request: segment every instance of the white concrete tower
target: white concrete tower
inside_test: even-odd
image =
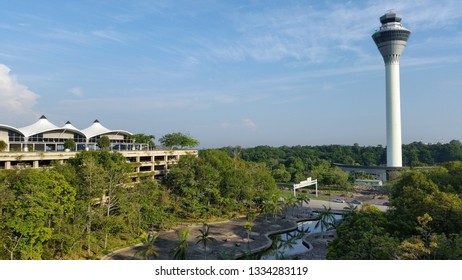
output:
[[[374,33],[372,37],[378,48],[384,60],[386,73],[386,97],[387,141],[387,167],[402,167],[402,151],[401,128],[400,95],[400,70],[399,68],[400,56],[404,50],[411,32],[400,24],[402,17],[398,14],[393,12],[389,12],[379,18],[382,24],[379,30]]]

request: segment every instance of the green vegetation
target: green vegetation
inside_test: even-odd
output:
[[[76,143],[75,142],[74,140],[69,138],[70,139],[66,139],[64,143],[64,148],[70,150],[74,150],[75,148]]]
[[[462,191],[461,187],[462,162],[447,162],[442,167],[408,171],[404,173],[391,190],[390,197],[391,206],[388,212],[382,212],[372,206],[365,205],[358,211],[353,211],[347,215],[337,228],[338,238],[329,244],[328,259],[462,259]]]
[[[247,161],[263,163],[272,171],[273,178],[279,183],[285,183],[289,182],[296,183],[306,179],[309,176],[318,179],[320,185],[348,186],[345,181],[351,182],[355,179],[371,179],[369,175],[358,173],[359,174],[351,173],[349,179],[347,174],[333,166],[333,163],[337,163],[353,165],[378,166],[386,164],[386,148],[382,146],[361,146],[354,144],[353,146],[341,145],[307,146],[295,146],[291,147],[285,146],[277,147],[263,146],[259,146],[252,148],[230,147],[222,148],[230,157],[239,157]],[[446,144],[425,144],[421,142],[414,142],[407,145],[403,145],[403,165],[413,167],[428,166],[453,161],[462,161],[462,145],[460,141],[453,140]]]
[[[101,136],[97,141],[97,143],[98,147],[102,150],[109,150],[110,146],[110,142],[111,142],[108,136]]]
[[[195,147],[199,145],[199,141],[195,139],[194,139],[188,135],[181,133],[170,133],[172,134],[167,134],[160,138],[159,141],[161,144],[171,150],[177,148],[182,149],[188,147],[193,148],[191,147]]]
[[[210,236],[209,229],[209,225],[205,223],[203,225],[203,229],[199,229],[200,235],[196,236],[197,241],[196,244],[201,243],[203,243],[202,244],[204,248],[204,258],[206,261],[207,257],[207,243],[215,241],[215,239],[214,238]]]
[[[265,147],[249,149],[200,150],[199,156],[182,156],[161,182],[148,177],[133,185],[130,178],[134,168],[133,163],[127,163],[121,154],[104,150],[78,152],[75,158],[49,168],[38,169],[0,170],[0,259],[96,259],[115,249],[137,243],[141,240],[146,245],[138,254],[145,259],[158,257],[155,245],[157,235],[147,233],[172,228],[179,222],[202,222],[205,226],[196,240],[203,245],[205,259],[211,239],[206,224],[211,221],[228,219],[240,215],[246,215],[248,219],[245,229],[249,238],[255,216],[262,213],[268,220],[282,213],[290,215],[293,210],[309,200],[310,195],[294,195],[278,190],[275,178],[287,182],[316,176],[332,195],[346,193],[349,178],[365,174],[346,174],[330,164],[340,158],[349,158],[339,151],[352,150],[356,154],[374,154],[383,148],[363,148],[356,145],[348,148],[343,146],[276,148]],[[323,230],[334,226],[338,237],[329,244],[329,259],[462,259],[462,161],[438,162],[444,159],[458,159],[461,144],[453,140],[449,144],[427,145],[411,145],[417,157],[413,161],[415,165],[422,165],[424,157],[438,166],[413,168],[395,176],[396,180],[389,186],[391,209],[384,213],[372,206],[364,205],[358,210],[351,204],[342,222],[333,224],[329,210],[324,211],[318,225]],[[172,258],[187,258],[188,254],[184,241],[188,236],[188,232],[180,232],[178,246],[172,250]],[[428,147],[435,148],[440,152],[424,152]],[[362,160],[374,158],[363,155]]]
[[[139,256],[143,257],[144,260],[148,260],[152,257],[156,258],[160,255],[159,254],[156,250],[156,246],[155,245],[158,235],[155,235],[143,234],[142,238],[141,236],[141,241],[143,245],[141,249],[135,253],[135,256]]]
[[[3,152],[7,149],[8,145],[5,141],[1,140],[0,141],[0,152]]]
[[[235,216],[261,212],[266,201],[277,202],[280,196],[275,183],[269,171],[263,165],[230,158],[224,152],[216,150],[203,151],[200,157],[183,156],[176,165],[172,166],[168,176],[162,181],[147,178],[134,186],[129,177],[133,169],[132,163],[127,163],[122,155],[116,152],[101,151],[82,151],[63,165],[58,164],[51,168],[14,170],[1,170],[0,175],[0,259],[91,259],[98,258],[114,249],[140,242],[140,235],[147,248],[139,253],[143,258],[157,257],[154,245],[156,235],[146,236],[146,232],[171,228],[178,222],[221,220]],[[208,243],[212,240],[208,234],[208,228],[203,228],[203,235],[197,238],[204,246],[204,256]],[[178,258],[186,257],[187,253],[183,243],[174,255]]]
[[[143,144],[147,144],[149,148],[153,148],[155,147],[155,143],[154,142],[155,136],[153,135],[148,135],[141,133],[137,134],[135,134],[130,137],[132,139],[137,143]]]

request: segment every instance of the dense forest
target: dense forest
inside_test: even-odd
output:
[[[329,180],[322,182],[327,185],[332,184],[340,185],[345,184],[344,174],[337,168],[332,165],[336,163],[352,165],[371,166],[378,166],[386,164],[386,148],[382,146],[361,146],[355,144],[351,146],[342,145],[304,146],[284,146],[280,147],[260,146],[252,148],[230,147],[221,148],[232,157],[239,157],[247,161],[263,163],[272,171],[273,176],[277,182],[298,182],[305,179],[307,175],[313,174],[313,177],[318,177],[319,173],[331,172],[336,172],[338,178],[330,181]],[[421,142],[414,142],[403,146],[403,166],[412,167],[430,166],[452,161],[462,161],[462,143],[457,140],[453,140],[448,143],[444,144],[439,143],[435,144],[425,144]]]

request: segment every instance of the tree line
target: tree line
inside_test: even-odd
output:
[[[386,165],[386,148],[380,145],[376,146],[362,146],[356,144],[352,145],[333,145],[311,146],[283,146],[279,147],[259,146],[250,148],[232,147],[225,147],[221,149],[227,153],[232,157],[238,156],[247,161],[263,163],[271,170],[275,180],[282,183],[289,182],[295,183],[304,180],[308,175],[330,174],[334,177],[324,176],[324,180],[318,180],[325,184],[335,184],[340,185],[345,184],[345,177],[351,180],[346,173],[342,173],[339,169],[333,166],[334,163],[365,166],[380,166]],[[420,142],[414,142],[409,144],[403,145],[403,166],[416,167],[436,165],[446,162],[453,161],[462,161],[462,145],[460,141],[453,140],[448,143],[427,144]]]

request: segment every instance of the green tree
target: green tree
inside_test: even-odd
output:
[[[193,138],[186,134],[180,133],[170,133],[172,134],[167,134],[160,138],[159,140],[162,145],[169,148],[171,150],[175,148],[179,148],[181,149],[187,147],[195,147],[199,145],[200,143],[199,141]]]
[[[4,140],[0,140],[0,152],[4,152],[8,147],[8,145]]]
[[[324,210],[319,213],[318,220],[315,225],[315,229],[319,228],[320,226],[321,234],[322,239],[324,237],[323,232],[332,229],[333,223],[334,225],[335,218],[334,214],[331,208],[328,208],[324,205],[323,204]]]
[[[149,148],[153,148],[155,147],[155,143],[154,142],[155,136],[153,135],[148,135],[141,133],[137,134],[134,134],[129,137],[135,141],[135,143],[146,144],[147,144]]]
[[[272,172],[272,175],[274,179],[278,182],[285,183],[289,182],[291,178],[291,174],[287,171],[284,165],[280,165],[278,169],[274,169]]]
[[[284,204],[285,216],[287,216],[289,214],[289,210],[294,208],[297,204],[297,198],[294,196],[291,195],[284,198]],[[292,213],[293,215],[293,210]]]
[[[330,242],[328,246],[328,250],[327,259],[348,259],[363,260],[386,259],[391,259],[395,258],[399,241],[387,232],[388,222],[384,213],[375,207],[365,203],[359,210],[344,216],[344,218],[336,228],[337,238]]]
[[[281,213],[282,209],[282,207],[280,203],[279,202],[278,198],[274,199],[268,199],[263,201],[262,208],[263,213],[265,213],[265,217],[267,221],[267,214],[270,214],[273,218],[274,219],[276,218],[277,214]]]
[[[165,183],[168,188],[181,202],[179,206],[182,208],[182,213],[177,213],[185,217],[201,218],[209,215],[210,210],[220,201],[220,193],[218,188],[220,181],[220,173],[203,159],[192,156],[183,156],[178,163],[170,171]]]
[[[73,139],[69,138],[70,139],[66,139],[64,143],[64,148],[67,149],[71,150],[71,151],[75,150],[76,143],[75,142]]]
[[[186,229],[185,229],[181,231],[177,230],[177,235],[179,240],[179,244],[176,247],[172,248],[173,258],[173,259],[178,260],[186,260],[187,258],[188,243],[188,239],[190,231],[187,227]]]
[[[400,251],[399,254],[399,258],[404,259],[416,260],[421,259],[428,259],[433,250],[438,247],[437,239],[437,235],[430,229],[429,223],[432,221],[432,217],[426,213],[423,216],[417,217],[418,225],[415,230],[420,234],[417,236],[413,236],[402,241],[399,247]]]
[[[208,224],[204,223],[203,226],[203,228],[198,231],[200,231],[200,235],[199,235],[195,238],[199,240],[195,243],[197,244],[201,242],[204,248],[204,259],[207,259],[207,244],[210,242],[216,241],[215,240],[214,238],[210,236],[209,228],[210,230],[210,228]]]
[[[250,236],[252,229],[254,226],[254,224],[250,221],[246,221],[245,225],[244,223],[244,228],[247,234],[247,245],[249,249],[250,243]]]
[[[85,212],[87,245],[86,243],[88,257],[92,257],[92,244],[96,238],[93,235],[93,228],[92,226],[94,221],[98,216],[95,208],[101,205],[101,201],[104,191],[104,182],[105,172],[103,168],[93,156],[98,155],[95,153],[88,153],[78,153],[77,160],[81,161],[78,167],[79,181],[79,190],[78,194],[83,204],[81,205],[86,208]]]
[[[115,216],[120,208],[120,201],[122,197],[126,195],[126,185],[129,181],[128,172],[130,172],[131,166],[127,164],[123,156],[118,153],[110,153],[102,164],[104,169],[104,180],[106,183],[104,187],[104,194],[101,206],[105,208],[103,220],[103,225],[105,233],[104,240],[104,244],[103,248],[106,249],[110,232],[114,233],[120,227],[120,223]]]
[[[110,141],[109,137],[104,135],[105,136],[101,136],[97,141],[97,144],[100,149],[103,150],[108,150],[110,147]]]
[[[156,241],[158,237],[157,233],[153,235],[144,233],[141,239],[142,244],[142,249],[138,250],[135,254],[135,256],[140,256],[144,258],[142,259],[148,260],[152,257],[156,258],[159,257],[159,254],[156,247]]]
[[[1,216],[0,233],[2,237],[3,247],[9,252],[10,258],[21,259],[47,259],[55,256],[56,248],[54,244],[59,243],[59,237],[66,222],[68,217],[73,213],[76,190],[68,184],[64,177],[55,171],[45,169],[43,170],[27,169],[22,171],[9,172],[7,176],[7,182],[6,186],[10,191],[3,189],[1,194],[7,196],[2,198],[2,211]]]
[[[437,233],[447,233],[445,234],[460,233],[462,230],[462,200],[459,195],[439,191],[438,187],[424,172],[416,171],[411,171],[404,174],[391,191],[391,207],[387,214],[394,222],[390,224],[392,230],[400,234],[402,238],[408,237],[416,234],[417,222],[417,217],[422,216],[426,213],[432,217],[432,221],[433,227]]]

